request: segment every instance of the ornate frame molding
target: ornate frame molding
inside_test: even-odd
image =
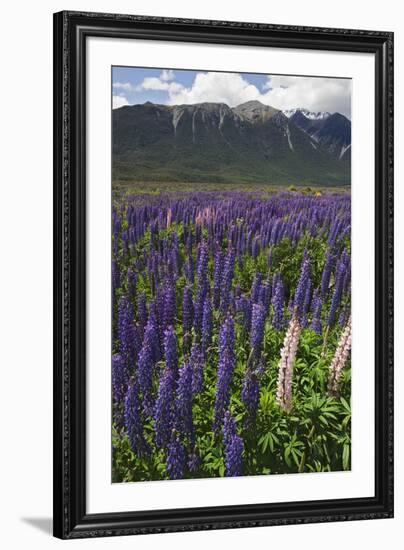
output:
[[[216,529],[384,518],[393,517],[393,188],[393,99],[393,33],[387,32],[221,21],[77,12],[61,12],[54,15],[54,536],[66,539],[89,537]],[[229,506],[179,510],[88,515],[85,508],[85,221],[85,72],[85,38],[90,35],[172,40],[283,47],[372,52],[376,57],[376,167],[376,308],[378,313],[376,323],[376,496],[372,498],[262,505]]]

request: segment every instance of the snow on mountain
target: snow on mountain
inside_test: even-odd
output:
[[[284,114],[289,118],[297,112],[301,112],[305,117],[311,120],[322,120],[327,118],[332,114],[328,112],[320,112],[322,111],[316,112],[310,111],[306,109],[302,108],[295,108],[293,109],[288,109],[283,111]]]

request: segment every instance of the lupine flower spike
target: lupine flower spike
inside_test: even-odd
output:
[[[229,477],[241,476],[243,468],[243,452],[244,446],[242,438],[237,434],[235,422],[229,411],[227,411],[224,417],[223,438],[225,449],[225,454],[226,476]]]
[[[297,315],[294,315],[291,320],[285,337],[281,354],[281,358],[278,369],[278,379],[276,399],[278,404],[284,411],[289,412],[292,408],[292,388],[293,368],[297,350],[301,329],[301,327]]]
[[[338,396],[339,392],[339,389],[342,373],[348,359],[351,346],[351,317],[349,317],[348,321],[338,343],[333,359],[330,366],[330,371],[328,383],[328,391],[330,395]]]

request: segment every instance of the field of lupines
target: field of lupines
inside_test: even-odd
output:
[[[351,334],[350,301],[350,193],[283,193],[271,194],[215,191],[126,196],[115,201],[112,214],[113,346],[112,366],[113,410],[112,443],[113,449],[112,482],[350,470],[350,356]]]

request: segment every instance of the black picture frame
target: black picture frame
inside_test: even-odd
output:
[[[372,31],[308,27],[124,15],[71,12],[66,11],[54,14],[54,536],[64,539],[90,537],[246,527],[393,517],[393,33]],[[367,498],[208,507],[116,513],[90,514],[86,512],[86,223],[86,110],[85,103],[86,39],[90,36],[206,43],[372,53],[376,58],[374,83],[375,92],[375,332],[375,497]]]

